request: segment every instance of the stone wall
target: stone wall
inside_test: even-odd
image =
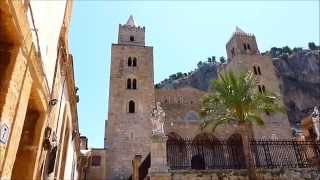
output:
[[[170,171],[166,173],[160,173],[151,175],[151,180],[248,180],[248,175],[247,170],[220,170],[210,171],[206,170],[200,171],[184,170],[186,171]],[[257,179],[260,180],[301,180],[306,179],[313,180],[320,179],[320,169],[275,169],[271,170],[257,170]]]
[[[106,169],[107,165],[106,158],[107,152],[106,154],[106,149],[99,149],[95,148],[89,150],[90,156],[90,158],[87,171],[86,178],[92,180],[102,180],[106,179]],[[94,158],[99,158],[100,156],[100,165],[92,163],[93,159]]]
[[[141,28],[137,27],[119,27],[128,29],[119,34],[119,44],[113,44],[112,48],[109,101],[108,121],[106,143],[108,154],[107,160],[108,164],[108,179],[119,179],[129,177],[132,172],[131,162],[135,155],[141,155],[143,159],[145,158],[150,151],[151,123],[149,118],[155,103],[154,92],[153,59],[153,47],[143,46],[145,42],[136,44],[129,43],[120,39],[128,38],[129,34],[138,36],[142,36],[141,32]],[[136,80],[136,88],[127,88],[127,79]],[[130,56],[136,58],[136,66],[129,66],[128,60]],[[134,101],[134,112],[129,112],[129,102]]]
[[[258,47],[256,41],[255,36],[241,31],[240,34],[237,32],[233,35],[227,45],[226,49],[228,56],[228,63],[223,71],[227,71],[232,70],[236,73],[251,71],[255,75],[257,83],[257,91],[264,92],[264,91],[271,92],[280,97],[281,102],[280,104],[284,106],[283,99],[282,95],[280,91],[280,87],[281,81],[277,78],[275,68],[272,62],[272,58],[269,56],[264,56],[260,55]],[[266,113],[262,114],[262,118],[265,122],[266,126],[262,128],[260,127],[254,127],[254,134],[255,138],[277,138],[281,139],[288,138],[292,137],[292,133],[290,124],[287,115],[279,113],[271,116]]]
[[[173,132],[177,134],[183,138],[192,138],[201,132],[199,125],[200,124],[198,112],[200,105],[200,98],[206,93],[197,89],[187,87],[189,88],[185,88],[174,90],[155,90],[156,101],[161,103],[161,105],[166,114],[166,117],[164,127],[165,133],[168,134]]]
[[[279,86],[281,84],[276,76],[274,67],[272,63],[272,59],[268,56],[254,55],[238,55],[231,60],[227,65],[226,69],[231,71],[231,69],[237,73],[249,70],[253,72],[253,66],[260,67],[261,71],[261,75],[256,75],[257,79],[257,85],[264,86],[267,91],[272,92],[281,98],[281,103],[283,106],[282,97]],[[284,138],[288,138],[292,137],[291,128],[288,118],[286,114],[281,114],[279,113],[271,116],[264,113],[262,117],[265,122],[265,127],[255,127],[254,132],[255,138],[271,138],[272,134],[279,139]],[[257,89],[258,92],[258,86]]]

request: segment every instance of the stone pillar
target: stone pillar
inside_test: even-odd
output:
[[[134,159],[132,161],[132,180],[139,180],[139,167],[141,162],[142,156],[140,155],[135,155]]]
[[[168,172],[167,157],[167,152],[166,148],[167,136],[166,136],[163,134],[153,134],[151,138],[152,142],[151,147],[151,165],[149,171],[149,175],[151,180],[169,180],[170,178],[170,173]]]

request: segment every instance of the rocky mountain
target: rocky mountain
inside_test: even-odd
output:
[[[184,73],[181,77],[179,77],[180,73],[174,74],[172,75],[168,78],[156,85],[156,88],[165,89],[176,89],[184,87],[193,87],[201,90],[206,91],[209,89],[209,85],[212,80],[216,79],[218,75],[218,71],[220,64],[221,63],[213,62],[206,62],[204,63],[198,64],[198,68],[195,70],[188,73]]]
[[[293,126],[298,126],[300,120],[311,113],[315,105],[320,105],[320,59],[319,55],[320,51],[320,47],[309,43],[309,49],[296,48],[290,49],[289,47],[277,48],[275,47],[261,54],[271,56],[278,77],[281,81],[280,88],[283,95],[284,102],[287,109],[288,116]],[[156,88],[165,89],[176,89],[189,86],[205,91],[209,90],[211,81],[217,78],[219,68],[222,64],[214,60],[216,59],[212,57],[206,62],[199,62],[198,66],[195,70],[188,73],[180,73],[174,74],[169,77],[155,86]]]
[[[292,124],[297,125],[303,117],[308,116],[312,112],[315,105],[320,105],[320,60],[319,56],[320,50],[301,50],[297,52],[293,52],[290,56],[282,56],[273,58],[273,63],[276,68],[276,72],[278,76],[282,83],[280,87],[282,92],[285,105],[287,109],[288,116]]]

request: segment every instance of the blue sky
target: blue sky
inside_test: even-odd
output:
[[[288,45],[292,47],[307,47],[307,43],[312,41],[319,45],[319,1],[234,1],[175,1],[171,2],[167,1],[89,1],[75,0],[73,10],[69,44],[74,58],[76,82],[79,88],[80,100],[78,107],[80,130],[81,134],[89,137],[89,147],[103,147],[104,131],[104,122],[107,118],[109,79],[109,72],[111,57],[111,44],[117,42],[118,25],[126,22],[131,13],[137,24],[146,27],[146,45],[154,47],[155,82],[159,82],[170,75],[177,72],[186,72],[195,69],[197,62],[211,56],[226,56],[225,45],[237,25],[247,32],[255,34],[260,51],[262,52],[274,46],[281,47]]]

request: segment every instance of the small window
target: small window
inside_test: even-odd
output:
[[[262,92],[265,92],[266,90],[264,84],[262,87]]]
[[[258,69],[258,74],[261,75],[260,67],[258,65],[257,71]]]
[[[134,36],[130,36],[130,41],[133,42],[134,40]]]
[[[131,89],[131,79],[127,79],[127,89]]]
[[[91,165],[94,166],[100,166],[101,164],[101,156],[92,156],[92,158]]]
[[[136,67],[137,65],[137,58],[135,56],[133,59],[132,66]]]
[[[255,76],[256,74],[257,76],[257,70],[256,66],[253,66]]]
[[[233,48],[232,47],[231,52],[232,56],[235,56],[235,49]]]
[[[130,136],[129,139],[132,140],[134,139],[134,133],[132,132],[130,132]]]
[[[182,104],[183,104],[184,100],[182,96],[180,96],[179,103]]]
[[[130,100],[132,101],[129,101],[129,113],[135,113],[135,105],[134,101]]]
[[[136,79],[133,79],[132,84],[132,89],[137,89],[137,83]]]
[[[130,56],[128,59],[128,66],[132,66],[132,58]]]
[[[249,49],[250,51],[251,48],[249,44],[247,44],[247,49]]]
[[[262,93],[262,89],[260,85],[258,85],[258,89],[260,93]]]
[[[247,47],[245,43],[243,44],[244,50],[247,50]]]

